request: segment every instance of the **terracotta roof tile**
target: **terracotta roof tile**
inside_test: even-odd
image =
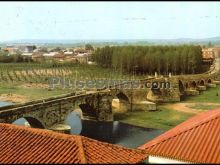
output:
[[[115,145],[101,142],[81,136],[63,134],[45,130],[31,128],[27,128],[23,126],[18,126],[10,124],[6,124],[0,123],[0,163],[63,163],[67,164],[72,163],[139,163],[143,161],[146,157],[143,151],[134,149],[130,149]]]
[[[150,155],[159,156],[180,160],[192,162],[203,163],[220,163],[220,108],[215,110],[210,110],[193,117],[161,135],[149,142],[138,148],[143,149]]]

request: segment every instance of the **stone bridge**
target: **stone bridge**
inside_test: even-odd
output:
[[[75,95],[75,93],[65,95],[56,97],[52,97],[48,99],[39,100],[28,102],[23,104],[19,104],[0,107],[0,123],[12,123],[18,119],[23,118],[27,120],[31,127],[38,128],[44,128],[49,129],[54,127],[55,125],[64,123],[70,113],[79,108],[83,112],[81,117],[87,119],[91,119],[101,121],[113,121],[112,104],[112,100],[115,98],[119,99],[122,104],[129,105],[141,99],[145,98],[146,94],[148,90],[140,89],[133,89],[135,90],[127,89],[123,89],[115,87],[113,88],[104,89],[100,91],[86,92],[86,94]]]
[[[180,101],[182,96],[190,96],[197,95],[202,91],[206,90],[207,88],[216,87],[216,85],[220,84],[220,79],[218,71],[217,73],[212,74],[206,73],[208,74],[185,75],[181,75],[164,78],[165,79],[170,83],[170,88],[166,89],[156,89],[152,88],[148,93],[147,95],[147,99],[156,102],[173,102]],[[153,80],[156,81],[156,79]]]
[[[94,118],[95,119],[101,121],[112,121],[112,117],[113,118],[111,105],[113,97],[111,95],[108,91],[104,91],[100,92],[95,92],[86,94],[78,95],[70,94],[54,98],[47,99],[30,102],[23,104],[12,105],[0,108],[0,123],[11,123],[15,121],[20,118],[24,118],[30,123],[31,127],[40,128],[46,128],[48,129],[59,123],[64,123],[64,122],[69,114],[76,109],[80,108],[84,114]]]
[[[61,96],[47,99],[34,101],[23,104],[12,105],[3,107],[0,108],[0,122],[7,123],[11,123],[15,121],[20,118],[25,118],[29,123],[32,127],[41,128],[46,128],[48,129],[59,123],[64,123],[68,115],[72,112],[77,109],[82,109],[83,117],[101,121],[113,121],[112,104],[112,100],[117,97],[120,101],[128,106],[127,108],[132,110],[132,106],[137,106],[141,101],[166,102],[173,102],[180,101],[181,95],[197,95],[201,91],[206,90],[207,87],[214,87],[220,83],[217,79],[219,74],[202,74],[204,75],[175,76],[171,77],[153,78],[144,79],[139,81],[139,88],[121,88],[120,84],[102,90],[79,95],[71,94]],[[158,83],[170,83],[170,88],[155,88],[153,87],[149,88],[149,83],[152,84],[156,82]],[[153,109],[156,105],[150,103],[145,105]]]

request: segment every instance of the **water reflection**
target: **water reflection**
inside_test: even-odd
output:
[[[131,148],[135,148],[143,144],[161,134],[165,131],[161,130],[153,129],[139,127],[127,124],[122,123],[117,121],[104,123],[105,122],[86,121],[82,121],[82,130],[81,135],[92,138],[98,140],[114,144],[118,144],[127,147]]]
[[[79,135],[81,133],[82,129],[82,123],[79,112],[73,112],[69,115],[68,116],[65,122],[65,123],[71,126],[71,128],[70,133],[73,134]]]

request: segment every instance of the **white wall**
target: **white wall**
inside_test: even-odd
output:
[[[149,164],[188,164],[193,162],[186,162],[173,159],[168,159],[163,157],[153,156],[149,156],[148,159]]]

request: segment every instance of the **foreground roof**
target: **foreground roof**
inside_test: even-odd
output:
[[[51,131],[31,128],[27,128],[23,126],[19,126],[10,124],[4,124],[0,123],[0,163],[66,163],[120,163],[137,163],[141,162],[146,158],[146,154],[144,154],[142,150],[129,149],[116,145],[110,144],[87,138],[82,136],[72,135],[57,133]]]
[[[220,109],[215,110],[210,110],[206,112],[201,113],[198,115],[193,117],[172,129],[168,131],[149,142],[138,148],[140,149],[144,149],[149,155],[162,157],[174,159],[182,161],[186,161],[200,163],[220,163]]]

